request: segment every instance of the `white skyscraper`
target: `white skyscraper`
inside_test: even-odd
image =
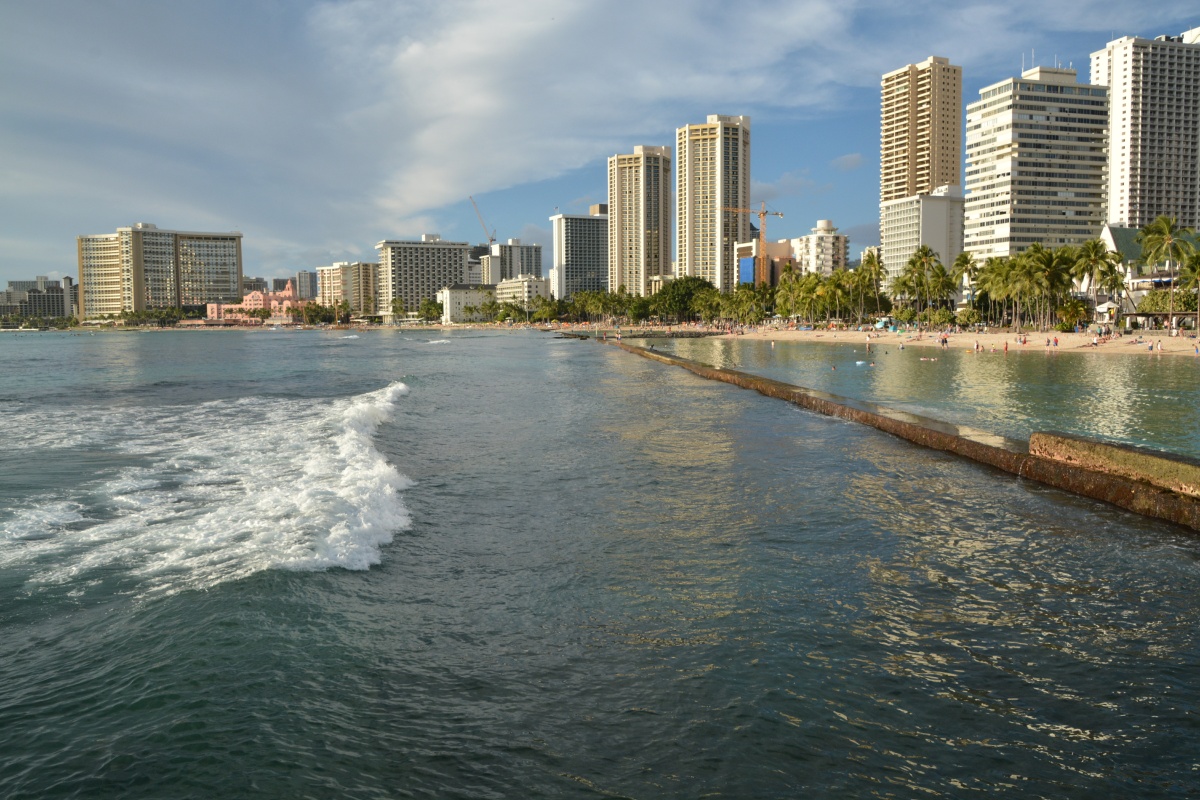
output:
[[[1105,184],[1108,105],[1106,88],[1077,83],[1074,69],[1035,67],[1016,77],[980,89],[980,99],[967,107],[967,193],[965,205],[964,249],[974,254],[979,262],[989,257],[1017,255],[1036,242],[1049,247],[1079,244],[1100,234],[1104,221],[1103,197]]]
[[[550,272],[551,292],[555,299],[565,299],[581,291],[603,292],[608,289],[608,230],[609,224],[606,204],[591,205],[588,216],[559,214],[551,217],[553,238],[553,265]]]
[[[1109,43],[1106,48],[1091,54],[1091,82],[1109,88],[1109,171],[1106,186],[1107,221],[1115,226],[1142,228],[1160,215],[1175,217],[1183,227],[1200,226],[1200,28],[1194,28],[1178,36],[1160,36],[1153,40],[1127,36]]]
[[[650,294],[652,279],[671,275],[671,191],[671,151],[669,147],[638,145],[632,154],[617,154],[608,159],[608,205],[609,213],[607,281],[609,290],[614,292],[623,286],[631,294],[642,296]]]
[[[676,277],[693,276],[708,280],[722,292],[732,291],[738,284],[738,266],[735,249],[736,242],[750,240],[750,215],[727,209],[750,208],[750,118],[746,116],[709,115],[706,123],[683,126],[676,131]]]

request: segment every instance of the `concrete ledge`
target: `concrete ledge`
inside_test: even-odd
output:
[[[1147,482],[1140,473],[1123,474],[1046,456],[1045,452],[1064,452],[1062,445],[1038,452],[1023,442],[870,403],[809,389],[742,372],[708,366],[697,362],[612,340],[606,343],[636,355],[689,370],[700,377],[725,382],[794,404],[822,414],[861,423],[932,449],[948,452],[1045,485],[1102,501],[1136,513],[1200,530],[1200,498]],[[1182,467],[1200,469],[1200,464],[1156,453],[1155,475],[1185,474]],[[1096,443],[1112,450],[1148,456],[1149,451]],[[1056,434],[1034,434],[1043,443],[1042,437],[1074,438]]]
[[[1179,457],[1149,449],[1111,443],[1055,432],[1036,432],[1031,435],[1029,446],[1030,452],[1044,458],[1100,472],[1118,475],[1137,481],[1143,481],[1156,487],[1200,499],[1200,461]]]

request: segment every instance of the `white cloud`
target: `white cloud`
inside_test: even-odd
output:
[[[784,197],[795,196],[810,196],[826,192],[833,187],[828,184],[820,184],[810,177],[807,169],[785,173],[773,182],[762,182],[752,180],[751,195],[754,200],[770,202]]]
[[[835,170],[842,171],[851,171],[860,167],[863,162],[863,157],[861,153],[850,153],[838,157],[832,160],[831,165]]]

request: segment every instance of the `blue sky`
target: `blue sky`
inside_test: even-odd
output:
[[[75,237],[144,221],[180,230],[243,231],[246,274],[279,277],[339,260],[372,260],[376,241],[436,232],[445,238],[480,242],[484,233],[467,198],[473,194],[497,236],[549,244],[551,214],[583,212],[606,195],[605,159],[639,144],[670,145],[676,128],[714,113],[751,115],[753,198],[786,215],[768,220],[770,238],[803,235],[824,217],[852,235],[852,254],[877,241],[879,77],[888,70],[938,54],[964,67],[964,99],[1032,64],[1072,63],[1086,79],[1090,54],[1118,36],[1176,34],[1200,24],[1194,1],[1142,3],[1095,0],[1030,0],[896,3],[841,0],[710,2],[386,0],[105,0],[7,0],[0,10],[0,281],[76,273]]]

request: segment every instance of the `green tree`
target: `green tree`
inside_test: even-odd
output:
[[[419,317],[428,322],[433,322],[441,319],[443,312],[443,308],[442,304],[433,299],[428,297],[421,300],[418,310]]]
[[[1148,265],[1166,264],[1170,281],[1170,289],[1168,327],[1173,327],[1175,286],[1174,281],[1174,264],[1185,262],[1196,249],[1189,238],[1195,235],[1193,229],[1177,226],[1175,218],[1164,215],[1157,218],[1138,232],[1136,240],[1141,245],[1143,261]]]

